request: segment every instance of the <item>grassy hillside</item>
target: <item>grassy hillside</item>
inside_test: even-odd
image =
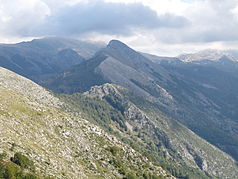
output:
[[[0,144],[0,156],[4,155],[0,162],[0,178],[6,178],[5,171],[11,170],[12,175],[22,175],[22,177],[29,174],[36,177],[45,178],[49,177],[54,178],[68,178],[72,179],[85,178],[161,178],[173,178],[159,166],[153,164],[147,158],[120,141],[115,137],[108,134],[101,129],[81,117],[63,112],[56,106],[52,105],[51,100],[56,98],[49,93],[42,98],[36,98],[31,94],[24,94],[23,88],[17,92],[12,86],[20,85],[16,83],[22,81],[21,86],[26,88],[28,84],[32,84],[27,88],[36,89],[42,89],[38,93],[44,94],[44,90],[33,83],[26,79],[6,70],[1,69],[2,74],[5,74],[5,78],[9,80],[2,83],[4,76],[1,76],[0,83]],[[32,171],[28,168],[21,168],[21,164],[14,159],[17,152],[26,157],[24,160],[28,161],[28,159],[34,163],[34,170]],[[10,80],[9,75],[14,78]],[[50,101],[47,103],[47,98]]]

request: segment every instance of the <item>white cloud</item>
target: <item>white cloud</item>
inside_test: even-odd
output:
[[[0,30],[0,35],[3,36],[21,36],[22,33],[27,33],[27,29],[29,29],[33,28],[41,23],[43,23],[45,19],[49,14],[50,16],[50,10],[47,5],[39,0],[10,0],[12,1],[6,0],[0,0],[0,25],[1,23]]]
[[[165,13],[169,13],[177,15],[183,15],[185,10],[190,6],[190,3],[186,3],[186,2],[179,0],[104,0],[107,2],[131,3],[141,3],[144,5],[148,6],[152,9],[156,11],[158,15],[165,14]]]
[[[191,51],[204,48],[238,48],[238,0],[145,0],[0,0],[0,42],[15,41],[22,38],[30,38],[30,36],[43,36],[48,34],[55,35],[63,34],[68,35],[67,30],[74,32],[78,37],[88,39],[98,39],[106,41],[112,38],[117,38],[140,50],[154,52],[159,52],[156,54],[172,54],[187,51]],[[125,10],[128,6],[128,11],[133,8],[135,3],[140,3],[148,8],[144,13],[140,13],[140,17],[135,16],[133,17]],[[87,13],[95,2],[103,4],[97,8],[105,8],[92,12],[94,18]],[[126,14],[131,18],[122,19],[118,15],[113,23],[113,9],[118,8],[117,11],[120,15]],[[158,19],[154,16],[151,21],[147,13],[156,12]],[[186,25],[179,23],[179,19],[187,19],[190,21]],[[81,8],[77,3],[84,4],[85,11],[83,14]],[[73,13],[65,11],[70,8],[76,11]],[[80,37],[80,32],[85,31],[84,35]],[[108,2],[116,4],[114,5],[107,5]],[[109,12],[108,17],[106,15],[103,11]],[[169,21],[165,19],[170,19],[170,25],[166,25]],[[54,27],[58,27],[58,31],[54,31]],[[133,13],[137,14],[135,7]],[[119,26],[115,22],[120,22]],[[66,19],[66,25],[63,24]],[[167,18],[168,14],[171,18]],[[122,33],[123,31],[128,33]]]

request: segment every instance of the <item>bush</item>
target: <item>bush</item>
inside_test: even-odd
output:
[[[11,162],[4,162],[0,163],[0,178],[7,179],[11,179],[18,175],[18,177],[21,173],[21,171],[19,167],[15,164]]]
[[[27,168],[32,170],[33,166],[33,162],[21,153],[16,153],[11,159],[11,161],[8,160],[4,160],[0,161],[0,179],[38,179],[40,178],[33,173],[35,172],[25,172],[24,169]],[[5,159],[5,154],[3,153],[4,155],[2,155],[4,158]]]
[[[22,168],[26,168],[31,169],[35,168],[33,167],[33,163],[29,158],[22,154],[18,152],[13,155],[15,156],[11,158],[11,161],[16,164],[20,166]]]
[[[0,154],[0,161],[1,161],[6,158],[7,154],[4,152]]]
[[[109,146],[109,151],[115,156],[120,152],[121,148],[117,146],[111,146],[110,148]]]
[[[126,175],[126,179],[137,179],[138,178],[135,174],[131,172],[132,173],[127,173]]]
[[[25,176],[23,176],[23,179],[38,179],[38,177],[36,175],[32,174],[25,174]]]

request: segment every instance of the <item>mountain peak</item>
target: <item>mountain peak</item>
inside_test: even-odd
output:
[[[118,40],[112,40],[108,43],[107,47],[112,48],[126,48],[124,47],[128,48],[128,46],[122,42]]]

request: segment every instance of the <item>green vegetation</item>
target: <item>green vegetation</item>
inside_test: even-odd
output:
[[[60,95],[60,97],[70,106],[65,106],[64,110],[67,110],[68,112],[72,112],[76,114],[80,112],[83,118],[87,119],[91,122],[101,127],[105,130],[109,132],[112,132],[111,125],[113,121],[117,123],[121,128],[126,128],[124,121],[124,117],[121,111],[118,111],[118,109],[111,106],[106,100],[102,100],[99,98],[93,98],[87,97],[79,93],[76,93],[72,95]]]
[[[155,130],[157,134],[151,134],[150,129],[143,128],[141,129],[134,129],[134,131],[130,131],[125,124],[125,121],[129,119],[127,119],[124,113],[128,107],[128,100],[123,99],[115,95],[108,95],[102,98],[96,97],[88,97],[81,94],[77,93],[72,95],[60,95],[60,98],[64,100],[69,106],[65,106],[65,110],[71,109],[68,112],[78,113],[85,118],[97,125],[101,126],[105,131],[109,132],[114,135],[118,138],[123,142],[129,144],[132,148],[141,153],[145,156],[152,162],[156,165],[160,166],[164,169],[169,173],[176,177],[181,179],[196,178],[204,179],[211,178],[210,176],[205,174],[197,169],[187,166],[173,150],[170,145],[165,133],[159,129]],[[113,154],[114,158],[111,162],[120,172],[129,178],[133,178],[134,174],[129,171],[125,169],[123,163],[120,158],[120,150],[115,146],[107,149]],[[137,103],[145,105],[150,105],[142,100],[137,98]],[[165,148],[173,158],[168,158],[163,148]],[[142,177],[143,173],[136,171],[136,177]],[[149,177],[153,178],[150,174]]]
[[[121,149],[117,146],[112,146],[111,148],[110,146],[108,150],[114,155],[112,156],[115,156],[119,153]]]
[[[163,177],[158,174],[154,173],[150,169],[149,165],[143,164],[145,165],[138,166],[134,166],[129,163],[125,163],[124,157],[125,159],[126,155],[126,154],[120,147],[116,146],[110,146],[108,149],[108,151],[112,153],[113,157],[113,158],[110,159],[110,163],[118,170],[120,174],[124,176],[123,178],[126,179],[162,179]],[[132,158],[131,160],[133,160]]]
[[[7,156],[6,152],[4,152],[0,154],[0,161],[3,161]]]
[[[15,153],[13,158],[10,160],[4,160],[5,157],[6,159],[6,155],[5,153],[1,153],[0,156],[5,156],[0,158],[0,179],[37,179],[41,178],[37,176],[32,169],[33,163],[29,158],[24,155],[20,153]],[[30,171],[25,169],[31,169]]]
[[[25,169],[29,169],[34,170],[34,166],[32,161],[27,157],[21,153],[18,152],[13,155],[15,156],[11,158],[11,161],[16,164],[20,166],[21,168]]]

